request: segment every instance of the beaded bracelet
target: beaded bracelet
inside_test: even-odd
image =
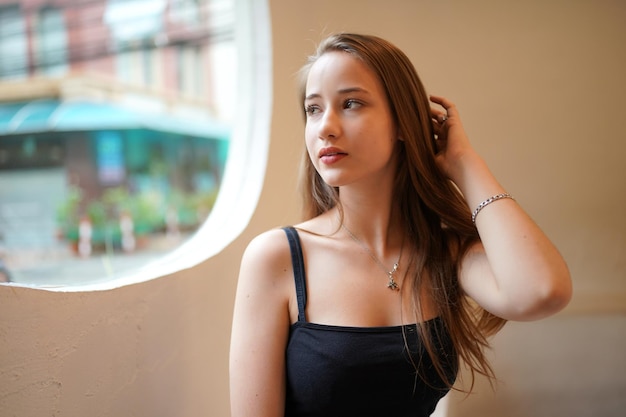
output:
[[[479,204],[472,214],[472,222],[475,224],[476,217],[481,210],[488,205],[495,201],[506,198],[513,199],[514,201],[514,198],[508,193],[502,193],[493,196],[485,200]]]

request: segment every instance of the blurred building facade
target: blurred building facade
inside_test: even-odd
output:
[[[88,239],[86,257],[97,251],[133,251],[158,234],[194,231],[208,214],[218,191],[228,149],[230,110],[220,98],[220,92],[234,87],[233,82],[216,76],[234,69],[234,11],[233,0],[0,0],[0,257],[17,278],[26,281],[34,262],[53,265],[66,256],[66,249],[77,252],[81,240]],[[133,245],[124,244],[124,234],[131,235]]]

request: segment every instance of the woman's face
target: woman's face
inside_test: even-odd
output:
[[[395,164],[394,151],[397,141],[393,121],[386,96],[381,84],[373,72],[360,60],[345,52],[335,51],[323,54],[312,66],[307,78],[304,107],[306,114],[305,140],[309,156],[317,171],[326,183],[335,187],[353,184],[358,182],[374,185],[386,177],[392,179],[395,173]]]

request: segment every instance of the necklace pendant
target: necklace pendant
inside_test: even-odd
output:
[[[392,275],[390,274],[389,276],[389,280],[387,285],[387,289],[388,288],[393,291],[397,291],[399,290],[399,286],[398,285],[395,281]]]
[[[393,291],[399,291],[400,289],[399,285],[395,282],[393,274],[397,272],[399,267],[400,260],[402,256],[402,252],[404,245],[404,239],[400,250],[400,254],[397,261],[395,262],[391,271],[388,271],[382,263],[369,248],[367,245],[366,245],[359,239],[341,222],[341,227],[347,232],[351,239],[363,248],[369,255],[374,262],[388,275],[388,279],[387,288]]]

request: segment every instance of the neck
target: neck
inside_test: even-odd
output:
[[[347,196],[341,195],[341,202],[343,210],[343,225],[378,256],[382,258],[387,258],[398,254],[404,238],[397,206],[392,204],[390,199],[385,200],[382,196],[374,196],[368,199],[362,196],[358,199],[352,199]],[[339,214],[336,221],[341,221]]]

